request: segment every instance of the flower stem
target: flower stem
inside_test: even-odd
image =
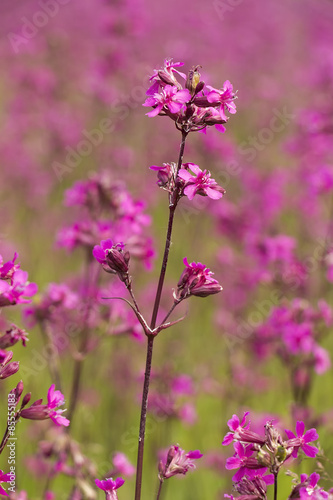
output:
[[[54,381],[57,388],[62,392],[62,388],[60,372],[59,367],[59,353],[57,348],[54,343],[52,335],[49,329],[49,326],[45,320],[40,321],[40,330],[46,346],[52,348],[52,354],[49,360],[49,369],[52,380]]]
[[[85,283],[82,294],[86,295],[84,316],[79,348],[79,354],[74,364],[73,375],[71,387],[69,408],[67,413],[67,417],[71,423],[66,429],[68,433],[72,425],[73,417],[77,407],[82,382],[83,362],[85,358],[87,347],[89,343],[90,330],[89,325],[89,320],[92,308],[93,301],[92,299],[94,291],[98,281],[100,271],[99,267],[95,276],[92,276],[91,270],[92,256],[90,249],[87,253],[86,272]]]
[[[163,481],[160,480],[159,486],[157,494],[156,500],[159,500],[160,498],[161,491],[162,489]]]
[[[152,361],[154,336],[148,336],[145,374],[142,397],[139,434],[137,463],[136,478],[135,500],[141,500],[141,495],[143,460],[145,433],[150,377]],[[158,284],[151,320],[150,328],[155,329],[161,297],[166,271],[170,247],[174,216],[178,201],[179,189],[176,188],[170,201],[169,206],[169,219],[164,252]],[[179,155],[177,173],[181,167],[185,146],[185,142],[188,132],[182,131],[182,138]]]
[[[274,500],[277,500],[277,478],[278,474],[276,471],[274,474]]]

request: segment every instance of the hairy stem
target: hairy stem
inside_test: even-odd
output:
[[[142,397],[139,434],[136,477],[135,500],[141,500],[141,494],[143,462],[144,448],[145,432],[147,412],[148,400],[150,377],[152,361],[154,336],[148,336],[145,374]],[[155,300],[152,315],[150,327],[151,329],[155,328],[164,282],[170,248],[174,216],[178,201],[179,193],[179,189],[176,188],[170,201],[169,206],[169,219],[164,252]],[[181,167],[185,146],[185,142],[188,132],[182,131],[182,138],[178,160],[177,173]]]

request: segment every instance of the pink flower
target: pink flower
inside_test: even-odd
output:
[[[157,116],[165,107],[164,111],[168,111],[172,114],[178,114],[184,107],[185,103],[189,102],[191,98],[191,95],[188,89],[177,90],[178,88],[170,85],[166,85],[161,91],[161,93],[156,93],[152,96],[147,98],[143,106],[152,106],[155,108],[153,110],[147,113],[147,116],[152,117]]]
[[[180,301],[192,295],[203,297],[220,292],[222,288],[218,281],[212,278],[213,272],[203,264],[199,262],[198,263],[192,262],[190,265],[185,257],[183,261],[186,267],[181,276],[177,286],[177,290],[174,294],[175,301]]]
[[[236,94],[233,91],[233,86],[228,80],[223,83],[223,88],[218,90],[208,85],[207,84],[207,88],[211,90],[207,95],[207,99],[209,103],[213,104],[220,103],[221,105],[219,109],[220,115],[222,119],[227,120],[227,116],[225,114],[225,108],[232,114],[236,114],[236,106],[234,100],[236,98]]]
[[[311,442],[317,440],[319,436],[314,428],[310,429],[304,433],[305,427],[304,423],[301,421],[297,421],[296,426],[296,436],[289,430],[285,430],[286,433],[289,439],[287,442],[287,446],[293,446],[294,448],[292,456],[296,458],[297,457],[299,448],[301,448],[306,455],[312,458],[316,456],[319,451],[317,447],[308,445]]]
[[[100,245],[96,245],[93,250],[93,255],[98,262],[102,264],[104,270],[110,273],[117,274],[121,281],[126,281],[128,278],[128,274],[130,255],[128,251],[124,252],[124,243],[119,243],[113,246],[112,240],[108,239],[109,240],[102,240]]]
[[[10,283],[4,280],[0,280],[0,307],[18,304],[31,302],[30,298],[37,293],[38,289],[37,284],[28,282],[28,273],[19,269],[13,275],[11,279]]]
[[[21,329],[14,325],[12,325],[11,328],[6,331],[5,334],[0,337],[0,349],[5,349],[16,344],[17,342],[21,340],[23,346],[26,346],[26,342],[29,340],[27,336],[27,332],[25,330]]]
[[[225,436],[223,440],[222,445],[229,445],[233,440],[237,440],[242,441],[249,443],[256,443],[262,445],[265,443],[265,440],[256,433],[249,430],[250,422],[246,423],[246,418],[249,414],[249,412],[245,412],[241,422],[238,417],[235,413],[228,422],[228,426],[231,432],[228,432]]]
[[[125,481],[121,478],[120,477],[115,480],[111,478],[107,478],[104,480],[95,479],[95,484],[96,482],[97,487],[105,491],[106,496],[106,500],[118,500],[118,497],[116,491],[119,488],[123,485]]]
[[[161,460],[159,466],[159,476],[162,481],[175,475],[181,474],[185,475],[190,469],[195,469],[196,467],[193,461],[198,459],[203,456],[199,450],[191,451],[187,453],[178,446],[173,446],[169,449],[165,465]]]
[[[15,260],[17,259],[18,255],[15,251],[14,255],[13,260],[7,262],[3,264],[3,259],[1,255],[0,256],[0,279],[6,280],[11,279],[14,273],[14,272],[18,270],[20,266],[17,264],[15,264]]]
[[[184,193],[188,198],[189,200],[193,200],[194,196],[197,194],[210,197],[212,199],[216,200],[221,198],[226,191],[221,187],[217,184],[215,180],[211,178],[210,172],[206,170],[202,171],[198,165],[191,163],[187,163],[182,166],[186,167],[179,170],[178,176],[185,181]],[[193,175],[187,170],[189,169],[196,175]]]
[[[47,405],[42,405],[42,399],[35,401],[29,408],[23,409],[20,413],[21,417],[23,418],[35,420],[43,420],[49,418],[57,425],[69,426],[70,422],[69,420],[61,415],[65,410],[56,409],[64,404],[64,398],[63,394],[59,391],[54,389],[56,385],[52,384],[48,391],[47,399],[48,401]]]
[[[65,400],[63,394],[59,390],[55,390],[55,384],[52,384],[48,391],[48,395],[47,396],[48,402],[47,406],[49,411],[49,416],[56,424],[60,426],[60,425],[69,426],[70,422],[69,420],[61,415],[65,410],[55,409],[64,404]]]
[[[1,471],[0,469],[0,494],[6,496],[8,496],[7,492],[2,488],[1,483],[7,482],[8,483],[14,480],[15,478],[15,476],[9,473],[3,473],[2,469]]]
[[[253,453],[252,446],[243,446],[240,442],[235,442],[234,445],[235,452],[234,456],[227,459],[226,462],[226,469],[228,470],[239,469],[233,477],[232,479],[237,482],[241,480],[242,477],[250,472],[250,469],[256,469],[265,468],[265,466],[259,464],[258,460],[252,457]]]
[[[182,77],[182,78],[186,79],[186,74],[182,73],[174,68],[182,66],[185,64],[181,62],[172,63],[172,59],[165,59],[164,64],[164,68],[160,70],[154,70],[153,74],[149,80],[153,82],[152,84],[146,92],[146,95],[151,96],[159,91],[160,86],[165,86],[167,83],[173,85],[180,86],[176,79],[174,73],[176,73]]]
[[[125,476],[130,477],[134,475],[136,470],[134,466],[131,464],[125,454],[120,452],[116,452],[114,455],[113,459],[113,463],[115,468],[117,472],[114,474],[120,474]]]

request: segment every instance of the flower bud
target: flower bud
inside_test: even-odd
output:
[[[130,258],[130,253],[127,251],[123,253],[123,249],[120,245],[116,245],[109,250],[106,256],[106,261],[109,266],[111,270],[118,274],[119,278],[123,281],[128,277],[128,271],[129,267],[128,265]]]
[[[13,352],[11,351],[7,351],[9,352],[4,352],[3,357],[0,364],[5,365],[10,362],[13,356]]]
[[[17,385],[15,391],[15,396],[17,401],[19,400],[23,391],[24,387],[23,381],[21,380]]]
[[[0,369],[0,379],[4,379],[16,373],[19,369],[19,362],[12,362],[8,364],[4,367],[5,368]]]
[[[31,398],[31,393],[27,393],[23,398],[22,404],[21,405],[21,409],[23,409],[29,402]]]

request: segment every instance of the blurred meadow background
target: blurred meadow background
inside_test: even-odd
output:
[[[227,193],[219,202],[198,196],[191,202],[182,198],[176,218],[162,307],[166,313],[172,304],[172,293],[183,269],[183,258],[206,263],[224,288],[221,294],[204,299],[193,297],[176,310],[173,320],[186,313],[186,320],[159,335],[155,347],[144,465],[143,499],[153,498],[158,484],[157,465],[161,451],[176,443],[186,450],[200,449],[204,455],[195,472],[166,482],[162,498],[175,500],[220,499],[232,490],[232,471],[225,470],[225,461],[233,450],[220,446],[231,415],[250,411],[252,425],[261,433],[266,419],[272,419],[282,429],[294,429],[298,419],[317,429],[322,450],[319,459],[305,459],[287,465],[296,474],[320,469],[325,489],[333,487],[333,411],[331,355],[332,347],[333,215],[333,97],[333,2],[328,0],[234,0],[154,2],[150,0],[0,0],[0,117],[1,207],[0,252],[6,262],[18,251],[20,264],[40,290],[27,307],[4,308],[0,318],[1,332],[9,321],[25,328],[29,334],[28,346],[14,345],[14,359],[20,361],[20,371],[2,382],[0,426],[5,429],[7,394],[22,378],[26,392],[32,392],[32,401],[44,397],[53,381],[46,343],[60,335],[69,339],[59,350],[58,366],[67,409],[70,405],[75,353],[87,323],[90,334],[78,401],[70,432],[99,478],[113,469],[114,452],[122,452],[135,465],[141,394],[146,350],[140,329],[126,306],[101,297],[125,295],[115,277],[98,270],[98,264],[91,259],[92,247],[105,238],[114,238],[109,212],[91,214],[65,192],[78,181],[121,185],[132,199],[132,219],[120,218],[121,232],[138,225],[136,248],[139,259],[130,263],[135,294],[144,312],[150,319],[167,225],[168,195],[156,186],[156,174],[148,167],[178,160],[180,134],[170,119],[144,116],[149,109],[142,107],[153,70],[161,68],[166,57],[184,62],[184,73],[200,63],[202,80],[219,89],[229,79],[238,93],[237,114],[231,117],[224,135],[213,129],[188,135],[184,159],[208,170]],[[48,422],[20,421],[17,427],[17,488],[35,500],[42,499],[45,488],[52,490],[56,499],[67,499],[77,484],[82,498],[104,498],[93,482],[63,469],[54,472],[55,458],[44,453],[46,441],[61,442],[61,432]],[[59,301],[41,318],[50,283],[65,284],[72,295],[71,305]],[[130,472],[118,498],[133,499],[134,478]],[[279,498],[288,498],[292,479],[281,472]],[[0,468],[6,469],[6,455],[2,454]]]

